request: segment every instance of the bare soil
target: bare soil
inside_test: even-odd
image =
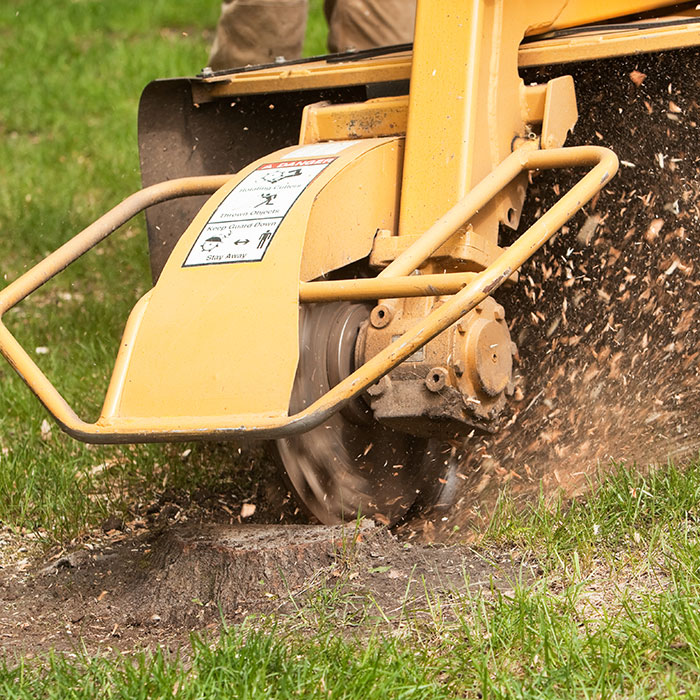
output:
[[[310,618],[318,612],[319,591],[336,601],[342,612],[341,629],[353,630],[353,621],[365,621],[371,595],[370,630],[379,619],[384,623],[423,614],[426,609],[425,590],[448,597],[472,588],[512,588],[516,581],[531,578],[530,565],[507,553],[488,558],[462,547],[402,543],[388,530],[368,521],[344,528],[309,525],[174,523],[123,533],[113,530],[104,535],[96,533],[80,548],[36,559],[28,567],[25,559],[0,570],[0,648],[4,657],[41,655],[53,650],[69,652],[85,649],[91,654],[161,648],[185,652],[191,631],[216,634],[222,620],[234,624],[251,616],[275,613],[288,619]],[[334,603],[326,601],[328,615],[335,616]]]

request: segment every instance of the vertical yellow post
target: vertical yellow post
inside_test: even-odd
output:
[[[514,137],[525,136],[521,84],[517,66],[519,45],[524,36],[668,5],[674,0],[617,0],[612,6],[593,0],[418,0],[399,228],[399,234],[419,234],[426,230],[490,172],[511,152]],[[525,182],[522,178],[486,207],[472,221],[475,232],[493,244],[497,244],[498,222],[517,222],[525,191]]]
[[[505,0],[419,0],[417,17],[400,219],[400,234],[417,234],[429,228],[441,214],[448,210],[510,153],[512,138],[524,129],[518,97],[517,49],[524,30],[513,15],[504,24],[504,16],[510,3]],[[497,219],[488,231],[479,230],[496,244]],[[489,206],[493,214],[494,207],[505,208],[502,200]]]

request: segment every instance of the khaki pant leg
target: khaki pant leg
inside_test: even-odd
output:
[[[328,26],[330,27],[332,22],[332,18],[335,7],[337,3],[337,0],[324,0],[324,13]]]
[[[281,56],[288,60],[300,58],[305,35],[307,12],[307,0],[224,0],[208,65],[215,70],[223,70],[236,67],[274,62],[276,58]]]
[[[389,45],[412,42],[415,22],[416,0],[326,0],[325,11],[329,21],[330,30],[328,42],[330,52],[340,52],[352,49],[360,50]]]

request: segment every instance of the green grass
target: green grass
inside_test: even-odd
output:
[[[321,55],[327,53],[326,42],[327,33],[328,33],[323,10],[323,0],[309,0],[309,14],[306,35],[306,40],[304,46],[304,56]]]
[[[658,548],[667,537],[676,538],[680,532],[694,529],[700,520],[700,462],[696,461],[682,470],[670,464],[645,475],[634,467],[619,467],[612,472],[602,476],[602,487],[597,490],[594,498],[547,504],[543,498],[537,506],[518,512],[506,499],[500,506],[501,511],[490,526],[489,536],[499,541],[516,543],[520,546],[536,550],[548,558],[567,556],[573,553],[592,558],[600,548]],[[669,522],[673,525],[669,532]]]
[[[0,275],[9,281],[140,186],[136,143],[136,110],[142,86],[156,77],[195,73],[205,64],[218,4],[202,0],[186,3],[154,2],[150,3],[77,1],[33,3],[9,0],[0,5],[0,49],[6,69],[0,108]],[[146,479],[153,474],[153,463],[167,461],[168,450],[149,448],[126,450],[81,446],[53,429],[47,440],[41,437],[41,425],[47,414],[5,364],[0,369],[0,462],[0,520],[13,526],[45,530],[49,538],[64,539],[97,522],[108,510],[121,507],[124,478]],[[48,348],[48,354],[36,356],[41,367],[82,414],[94,418],[106,385],[124,321],[133,303],[150,286],[145,231],[140,219],[102,249],[92,253],[8,316],[8,324],[27,348]],[[86,477],[101,463],[119,461],[124,468],[109,470],[98,480]]]
[[[84,664],[69,662],[64,657],[49,660],[47,672],[42,672],[34,665],[0,670],[0,691],[3,698],[112,698],[147,699],[176,697],[181,699],[214,698],[358,698],[382,700],[386,698],[419,699],[435,699],[452,697],[437,678],[443,663],[433,658],[428,650],[410,649],[394,641],[376,639],[368,644],[347,643],[328,633],[307,641],[266,631],[243,630],[226,632],[214,647],[195,639],[191,663],[175,662],[161,653],[149,657],[141,656],[136,661],[84,660]]]
[[[194,638],[184,657],[139,653],[126,657],[57,656],[40,661],[5,662],[0,668],[0,693],[6,698],[225,698],[633,698],[637,699],[695,697],[700,694],[700,565],[696,494],[700,484],[700,466],[683,471],[670,466],[646,476],[626,468],[606,480],[598,493],[564,511],[538,505],[516,516],[505,506],[479,547],[484,558],[513,548],[542,570],[534,581],[514,581],[512,591],[489,590],[467,593],[429,591],[425,609],[390,614],[377,610],[371,595],[350,601],[341,578],[322,586],[310,600],[296,600],[297,615],[252,619],[237,628],[225,628],[216,642]]]

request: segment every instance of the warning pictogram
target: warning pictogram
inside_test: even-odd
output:
[[[256,205],[256,208],[263,206],[272,206],[273,202],[277,198],[277,194],[268,192],[261,195],[262,199],[260,203]]]
[[[272,238],[273,234],[272,232],[268,230],[259,237],[259,241],[257,247],[259,249],[263,248],[268,241]]]
[[[183,263],[183,267],[244,262],[254,262],[262,260],[284,218],[302,193],[318,174],[334,161],[334,157],[295,160],[264,164],[252,172],[236,185],[216,209],[200,233]]]

